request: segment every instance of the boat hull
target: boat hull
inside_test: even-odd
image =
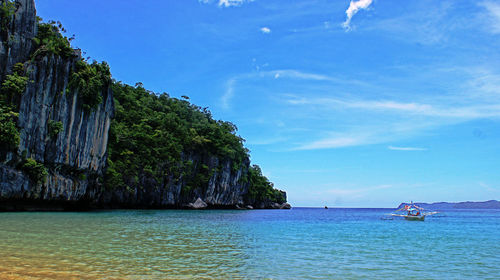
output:
[[[404,216],[405,219],[411,221],[424,221],[425,217],[426,216]]]

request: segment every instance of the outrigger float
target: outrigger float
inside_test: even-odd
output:
[[[397,213],[390,214],[393,216],[402,217],[406,219],[406,220],[415,221],[424,221],[426,216],[432,215],[437,213],[439,212],[424,212],[424,208],[417,206],[412,202],[409,204],[405,204],[404,207],[403,207],[395,211],[397,212],[402,211],[406,211],[406,214],[395,214]]]

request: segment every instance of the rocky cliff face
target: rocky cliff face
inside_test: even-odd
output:
[[[157,208],[183,208],[199,199],[203,200],[207,205],[207,207],[224,208],[234,208],[238,205],[245,205],[244,197],[248,190],[248,184],[242,183],[240,179],[246,171],[248,163],[243,164],[241,168],[236,171],[232,171],[232,162],[227,160],[222,162],[216,157],[210,157],[204,158],[199,155],[190,155],[185,158],[191,160],[196,164],[206,164],[210,170],[220,168],[210,178],[207,186],[197,187],[186,192],[186,181],[184,177],[177,178],[173,176],[164,177],[161,181],[158,181],[148,174],[144,173],[140,176],[138,184],[129,184],[129,188],[120,188],[109,191],[103,191],[96,202],[108,207]]]
[[[127,188],[116,188],[112,190],[103,190],[98,192],[93,202],[97,204],[99,208],[190,208],[199,209],[203,208],[242,209],[288,209],[292,206],[287,203],[279,203],[269,200],[262,201],[250,200],[247,195],[249,190],[249,183],[241,179],[248,174],[249,161],[244,162],[235,172],[232,167],[234,163],[230,160],[221,160],[217,157],[198,154],[189,154],[183,160],[192,161],[196,165],[206,165],[209,170],[216,170],[210,177],[207,185],[188,188],[187,183],[187,178],[170,176],[164,177],[160,182],[148,173],[142,172],[137,183],[128,182]],[[286,201],[286,193],[282,191],[283,201]]]
[[[185,155],[186,159],[198,164],[203,164],[216,171],[210,177],[208,184],[187,189],[187,178],[170,176],[165,177],[159,180],[144,171],[135,182],[127,182],[127,187],[107,189],[102,185],[103,176],[106,170],[108,135],[114,111],[113,93],[110,85],[105,85],[101,91],[102,101],[97,107],[91,110],[85,110],[77,89],[73,91],[68,85],[71,74],[80,58],[77,51],[73,57],[67,58],[52,54],[39,55],[35,59],[31,58],[34,48],[32,40],[37,35],[37,24],[34,0],[16,0],[15,5],[15,12],[2,20],[7,23],[0,32],[0,85],[17,62],[24,64],[29,81],[18,105],[19,113],[17,123],[20,133],[20,142],[16,151],[0,149],[0,209],[15,210],[54,209],[63,209],[68,207],[127,208],[178,208],[193,205],[204,205],[209,207],[224,208],[246,207],[249,203],[258,208],[277,208],[281,206],[269,201],[245,201],[249,186],[240,179],[248,173],[249,161],[243,163],[237,171],[233,170],[231,161],[198,154]],[[44,182],[34,182],[19,166],[25,158],[31,158],[44,165],[48,172]],[[57,134],[51,133],[50,122],[60,123],[63,129]],[[0,4],[6,1],[0,0]]]
[[[34,51],[31,43],[36,34],[36,12],[33,0],[18,0],[16,4],[16,9],[10,20],[9,28],[2,31],[0,55],[2,79],[11,72],[12,66],[17,63],[24,63],[27,70],[29,81],[21,97],[19,107],[18,125],[21,137],[17,152],[3,152],[3,161],[0,165],[0,200],[40,200],[74,202],[92,198],[94,194],[89,186],[99,185],[99,178],[103,173],[106,162],[106,152],[109,128],[113,111],[113,96],[108,84],[102,92],[103,102],[93,110],[84,110],[77,91],[68,89],[69,76],[79,57],[64,58],[50,54],[30,61],[30,55]],[[46,166],[49,174],[43,184],[35,183],[15,167],[23,157],[31,158]],[[49,122],[60,122],[63,130],[56,135],[50,134]]]
[[[0,77],[4,77],[7,72],[11,71],[12,67],[15,63],[27,61],[32,51],[32,38],[35,37],[37,25],[36,24],[36,13],[34,0],[19,0],[15,2],[15,13],[13,13],[8,17],[2,19],[2,23],[0,34]],[[0,4],[4,4],[6,0],[0,0]]]

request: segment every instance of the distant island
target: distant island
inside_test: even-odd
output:
[[[500,201],[494,200],[490,200],[482,202],[474,202],[470,201],[464,202],[447,202],[425,203],[414,203],[414,204],[423,208],[435,209],[439,209],[443,210],[448,209],[500,209]],[[398,209],[403,207],[409,203],[401,203],[398,207]]]

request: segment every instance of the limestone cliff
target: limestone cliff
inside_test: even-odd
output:
[[[51,54],[45,55],[30,59],[34,51],[32,42],[37,32],[37,26],[34,0],[17,0],[15,4],[15,11],[7,22],[6,29],[2,29],[0,41],[0,78],[3,82],[6,75],[11,73],[14,63],[24,63],[29,80],[25,90],[21,97],[18,105],[19,109],[18,124],[21,138],[17,151],[2,151],[0,167],[0,199],[7,201],[25,201],[75,202],[91,198],[90,187],[100,183],[99,179],[105,168],[108,133],[114,109],[112,93],[108,84],[102,91],[103,101],[93,110],[84,110],[76,89],[71,91],[68,85],[71,72],[80,58],[75,50],[75,56],[67,58]],[[40,184],[29,179],[17,166],[24,157],[33,159],[47,167],[48,175],[44,183]],[[62,123],[62,131],[55,136],[50,134],[49,121]]]
[[[103,182],[107,166],[109,132],[113,119],[115,107],[111,82],[102,85],[96,94],[101,96],[101,102],[90,110],[84,106],[84,102],[78,90],[70,86],[71,75],[81,60],[79,52],[75,50],[72,55],[64,56],[48,52],[34,54],[36,50],[33,38],[37,36],[37,20],[34,0],[15,0],[12,14],[1,14],[2,29],[0,33],[0,85],[11,74],[16,63],[23,63],[28,80],[25,90],[16,102],[18,110],[17,125],[20,135],[20,140],[17,149],[0,149],[0,209],[15,210],[86,208],[180,208],[201,200],[209,207],[220,208],[244,207],[248,205],[258,208],[274,208],[285,207],[271,200],[257,201],[248,198],[249,183],[242,180],[248,172],[250,162],[247,158],[236,171],[231,160],[202,153],[183,153],[182,157],[199,165],[203,164],[211,170],[218,170],[209,176],[208,184],[187,189],[187,179],[181,175],[151,176],[151,173],[141,171],[135,180],[126,181],[124,186],[104,187]],[[32,159],[44,166],[48,172],[41,182],[34,181],[20,166],[27,159]],[[50,125],[55,122],[60,124],[60,132],[52,134]],[[7,0],[0,0],[0,4],[5,4]],[[283,191],[283,198],[286,202],[286,195]]]
[[[37,27],[36,20],[36,15],[35,4],[33,0],[21,0],[14,2],[15,13],[3,15],[0,33],[0,77],[4,77],[6,72],[9,72],[14,64],[26,61],[31,55],[33,45],[32,40],[35,36]],[[4,5],[5,0],[0,0],[0,4]]]
[[[199,198],[205,202],[208,206],[218,208],[233,208],[238,205],[243,206],[248,203],[244,198],[248,191],[248,183],[241,183],[241,178],[244,172],[247,172],[248,162],[244,164],[237,171],[233,172],[231,166],[232,162],[227,160],[222,162],[216,157],[203,157],[199,154],[186,156],[185,160],[191,160],[196,164],[206,164],[209,169],[220,169],[210,177],[208,184],[203,186],[197,186],[192,190],[186,191],[186,179],[181,176],[178,178],[172,175],[163,177],[162,180],[157,180],[144,172],[140,175],[137,184],[129,183],[127,188],[119,188],[109,191],[102,191],[102,195],[98,201],[109,207],[170,208],[182,208],[193,202]],[[260,208],[268,208],[268,204]]]

